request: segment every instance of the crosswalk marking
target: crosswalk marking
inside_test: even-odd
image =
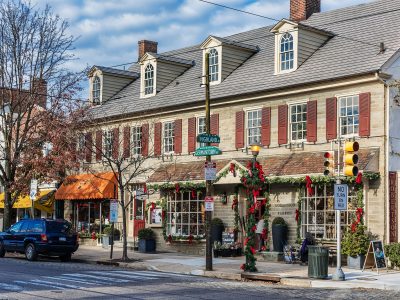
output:
[[[30,281],[14,281],[14,283],[25,285],[31,285],[40,286],[51,287],[51,289],[55,289],[64,290],[66,289],[61,287],[55,286],[53,286],[48,284],[38,283]]]
[[[151,277],[163,278],[178,277],[186,277],[189,275],[178,274],[174,273],[158,272],[141,271],[137,272],[121,271],[111,271],[111,273],[117,273],[130,274],[134,273],[137,274],[142,277],[146,276]]]
[[[140,279],[153,280],[158,279],[153,277],[145,278],[143,276],[137,275],[132,275],[136,273],[128,274],[122,274],[114,272],[111,272],[113,273],[109,275],[125,278],[134,279]],[[100,275],[104,274],[104,272],[94,271],[89,272],[92,274],[100,274]]]
[[[19,291],[23,289],[20,286],[12,284],[0,283],[0,289],[2,289],[10,291]]]
[[[34,279],[29,282],[32,282],[46,284],[50,285],[51,286],[55,285],[56,286],[69,288],[74,289],[79,289],[80,287],[76,285],[66,284],[56,282],[52,281],[43,280],[39,279]]]
[[[71,278],[60,276],[56,276],[52,277],[46,277],[44,278],[60,280],[65,281],[81,283],[91,285],[111,285],[112,283],[105,282],[103,281],[91,280],[87,280],[76,278]]]
[[[110,277],[106,275],[104,276],[97,276],[86,274],[75,273],[71,274],[61,274],[64,276],[68,276],[82,278],[82,277],[86,278],[86,277],[90,278],[99,279],[105,279],[109,280],[110,278]],[[127,283],[131,281],[124,279],[118,279],[116,278],[112,280],[115,282],[123,283]]]

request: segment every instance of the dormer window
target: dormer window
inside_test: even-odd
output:
[[[293,69],[294,65],[294,52],[293,41],[293,37],[290,33],[286,33],[281,37],[280,46],[280,61],[281,71],[284,71]]]
[[[209,51],[209,68],[210,82],[214,82],[219,80],[219,70],[218,51],[214,48]]]
[[[100,104],[100,93],[101,87],[100,78],[97,76],[95,76],[93,80],[92,89],[92,97],[93,105],[97,105]]]
[[[145,95],[149,95],[153,94],[154,88],[154,67],[150,64],[149,63],[146,67],[145,71],[144,86],[144,91]]]

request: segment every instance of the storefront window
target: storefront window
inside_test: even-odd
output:
[[[190,192],[176,192],[167,196],[167,234],[171,234],[173,236],[187,236],[191,235],[196,236],[200,236],[205,234],[205,230],[204,225],[205,221],[204,200],[204,193],[194,193],[194,195]]]
[[[305,197],[302,198],[301,218],[301,228],[302,238],[304,238],[307,232],[312,234],[317,239],[336,240],[336,220],[334,207],[333,188],[324,187],[320,188],[316,187],[313,196]],[[345,230],[352,222],[355,218],[355,212],[357,208],[356,203],[357,197],[349,191],[349,201],[347,210],[341,212],[341,222],[342,230]]]

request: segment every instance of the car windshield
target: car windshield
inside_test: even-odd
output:
[[[65,221],[50,221],[52,222],[47,222],[46,226],[47,228],[47,232],[50,233],[69,233],[71,229],[71,225],[69,222]]]

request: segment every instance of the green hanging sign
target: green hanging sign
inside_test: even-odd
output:
[[[197,136],[197,142],[202,143],[220,143],[220,137],[218,135],[212,134],[211,134],[204,133]]]
[[[201,147],[195,150],[195,156],[206,156],[221,155],[222,153],[222,152],[218,147],[212,146],[203,146],[205,147]]]

